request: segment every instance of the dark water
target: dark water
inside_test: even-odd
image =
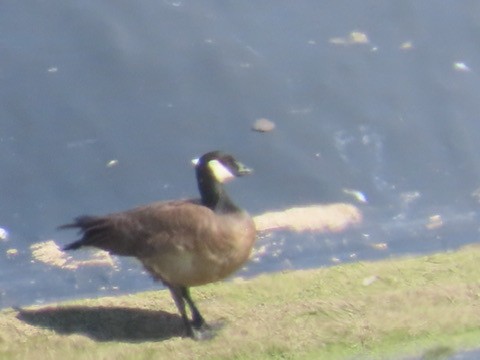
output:
[[[118,269],[87,268],[72,272],[32,261],[30,244],[51,239],[62,245],[74,239],[74,234],[55,229],[79,214],[112,212],[155,200],[197,196],[190,159],[211,149],[226,149],[256,170],[255,176],[238,181],[229,187],[233,198],[252,213],[313,203],[352,202],[364,213],[364,224],[339,234],[307,234],[277,233],[258,242],[267,247],[267,254],[238,275],[247,276],[284,269],[327,266],[335,263],[450,250],[478,240],[479,198],[475,192],[480,186],[480,75],[480,3],[473,1],[369,1],[357,2],[335,1],[90,1],[74,2],[28,1],[0,1],[0,227],[9,232],[6,240],[0,241],[0,307],[53,301],[68,298],[133,292],[157,287],[134,260],[119,260]],[[278,125],[273,133],[261,134],[250,131],[251,123],[264,116]],[[331,38],[348,39],[353,30],[367,34],[367,44],[335,44]],[[362,204],[344,189],[360,190],[368,202]],[[441,226],[425,227],[434,219],[441,219]],[[371,244],[385,243],[388,248],[380,251]]]

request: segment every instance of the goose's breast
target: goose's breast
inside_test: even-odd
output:
[[[217,281],[227,277],[242,266],[248,258],[255,239],[255,228],[252,220],[249,216],[242,213],[240,217],[226,216],[221,216],[215,221],[200,227],[193,237],[190,233],[190,239],[181,238],[182,234],[177,234],[179,238],[173,241],[171,246],[163,251],[141,259],[145,267],[151,272],[153,276],[167,283],[188,286],[195,286]]]

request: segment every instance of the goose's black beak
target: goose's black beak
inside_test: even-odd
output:
[[[243,176],[252,174],[254,172],[253,169],[250,168],[239,162],[236,162],[237,167],[237,171],[236,175],[239,176]]]

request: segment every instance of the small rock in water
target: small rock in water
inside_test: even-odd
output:
[[[261,118],[256,120],[252,126],[253,131],[264,132],[269,132],[275,129],[275,125],[276,126],[274,122],[268,119],[264,118]]]

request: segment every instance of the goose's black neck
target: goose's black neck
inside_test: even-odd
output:
[[[210,173],[197,169],[197,178],[198,186],[201,197],[201,201],[203,205],[208,207],[215,212],[220,213],[227,213],[239,211],[239,209],[233,202],[229,197],[223,185],[216,180]]]

